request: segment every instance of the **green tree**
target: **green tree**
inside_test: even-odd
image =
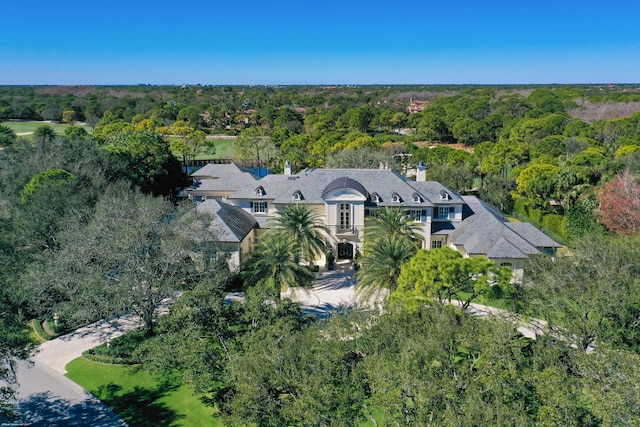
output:
[[[365,302],[370,302],[374,299],[378,300],[382,297],[386,299],[387,293],[395,291],[402,266],[417,252],[417,246],[409,241],[405,235],[382,235],[372,240],[365,240],[363,247],[362,255],[359,260],[360,268],[356,275],[357,280],[356,291],[360,299]]]
[[[182,156],[184,170],[188,170],[189,160],[195,158],[205,146],[213,147],[213,144],[207,144],[206,134],[202,131],[195,128],[189,123],[179,119],[170,126],[158,128],[158,132],[169,135],[176,136],[180,139],[170,141],[170,145],[171,151]]]
[[[250,254],[243,266],[243,275],[245,282],[251,286],[261,286],[267,288],[272,298],[279,300],[281,292],[285,292],[294,287],[308,288],[312,285],[313,275],[310,269],[305,266],[300,265],[300,248],[298,243],[290,234],[277,231],[273,231],[265,234]]]
[[[23,279],[23,287],[32,290],[32,305],[45,314],[58,313],[70,326],[79,325],[130,309],[141,317],[146,336],[153,335],[156,315],[155,308],[160,301],[190,287],[207,272],[199,267],[198,261],[214,238],[209,228],[210,218],[192,210],[193,206],[182,205],[178,210],[168,201],[129,190],[125,187],[119,186],[110,190],[96,205],[95,213],[86,225],[73,224],[60,235],[60,250],[45,254],[41,263],[33,264]]]
[[[315,212],[311,210],[306,205],[297,204],[293,205],[289,205],[276,213],[276,216],[269,221],[272,230],[280,231],[292,237],[294,241],[298,244],[300,251],[301,261],[306,262],[312,262],[319,256],[326,253],[328,245],[325,235],[327,230],[322,221],[320,216]]]
[[[408,215],[407,211],[399,208],[386,207],[377,211],[377,215],[373,218],[373,224],[365,228],[365,245],[375,245],[376,239],[384,237],[390,237],[395,235],[405,237],[408,241],[413,242],[419,245],[421,238],[419,234],[420,226]]]
[[[630,348],[636,350],[640,347],[640,334],[635,326],[639,320],[640,283],[638,279],[640,274],[637,256],[640,250],[640,240],[639,236],[612,238],[600,235],[590,235],[575,241],[571,256],[562,257],[552,260],[548,257],[535,257],[525,271],[525,303],[530,309],[532,314],[548,321],[550,331],[561,336],[581,350],[587,350],[591,345],[603,343],[619,348]]]
[[[20,310],[7,301],[6,295],[0,294],[0,420],[5,419],[11,419],[16,416],[14,404],[15,392],[13,387],[15,384],[14,365],[17,360],[26,359],[29,353],[28,350],[30,343],[29,336],[25,333],[24,320],[20,314]]]
[[[555,186],[560,169],[558,166],[546,164],[535,164],[528,167],[521,172],[516,180],[518,194],[539,206],[544,206],[548,204],[552,195],[555,191]]]
[[[0,124],[0,147],[5,147],[10,145],[14,143],[17,138],[16,133],[9,127],[5,125]]]
[[[333,328],[333,323],[325,330],[317,327],[299,328],[300,324],[285,317],[273,324],[260,327],[242,339],[242,351],[232,355],[228,367],[229,388],[224,396],[221,408],[228,425],[257,425],[270,426],[293,425],[342,426],[358,425],[362,418],[363,405],[366,397],[365,387],[357,369],[359,358],[356,343],[348,339],[343,339],[344,333],[340,328]]]
[[[159,133],[144,131],[137,132],[133,131],[125,131],[111,138],[103,148],[127,165],[127,176],[133,184],[137,185],[145,192],[154,192],[158,194],[166,194],[171,187],[166,183],[171,179],[170,172],[176,173],[172,169],[172,164],[175,160],[172,155],[169,145]]]
[[[45,141],[49,141],[53,140],[57,136],[53,127],[47,124],[43,125],[41,125],[36,128],[34,132],[34,137]]]
[[[391,296],[392,301],[403,301],[410,302],[414,299],[418,304],[434,299],[440,302],[451,301],[455,299],[462,301],[462,308],[466,309],[475,299],[500,298],[509,293],[511,289],[511,272],[507,267],[499,268],[494,262],[483,257],[464,258],[460,253],[449,248],[428,250],[420,250],[402,269],[397,281],[398,285],[397,290]]]
[[[158,319],[155,337],[144,341],[142,345],[134,351],[133,358],[153,374],[181,372],[185,382],[191,385],[196,392],[201,393],[217,391],[222,381],[222,375],[228,361],[237,332],[237,315],[235,306],[225,303],[223,290],[230,285],[234,277],[229,271],[226,260],[220,259],[215,266],[210,279],[199,283],[191,290],[185,291],[172,307],[169,314]]]
[[[261,127],[252,127],[244,129],[236,139],[234,143],[234,149],[238,159],[247,162],[256,162],[259,171],[263,166],[264,162],[268,162],[271,160],[270,155],[273,149],[267,130]]]
[[[86,138],[88,137],[88,133],[85,129],[84,127],[77,126],[73,126],[73,125],[66,128],[64,134],[65,138],[70,139],[81,139]]]

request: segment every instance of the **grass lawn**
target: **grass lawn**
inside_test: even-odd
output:
[[[89,361],[83,358],[77,358],[67,365],[67,376],[100,399],[131,427],[142,426],[222,426],[221,421],[215,417],[215,409],[202,403],[207,397],[196,395],[188,385],[183,382],[179,375],[160,378],[154,378],[139,366],[108,365]]]
[[[196,155],[194,159],[189,158],[192,160],[223,159],[228,159],[233,157],[233,139],[209,139],[208,142],[213,143],[215,147],[203,147],[200,152]],[[179,140],[179,137],[168,136],[168,141],[175,141]],[[175,152],[173,153],[178,159],[182,159],[182,156]]]
[[[234,139],[224,138],[226,139],[213,139],[209,142],[213,142],[215,146],[215,154],[212,154],[205,149],[202,153],[197,156],[196,155],[196,159],[203,159],[214,158],[227,159],[232,158],[233,153],[234,149]]]
[[[26,121],[24,122],[4,122],[0,123],[1,124],[7,126],[13,130],[17,134],[29,132],[33,132],[40,126],[47,124],[51,126],[58,135],[63,135],[65,130],[70,126],[70,124],[50,123],[38,121]],[[87,132],[91,133],[91,128],[88,126],[83,126]]]

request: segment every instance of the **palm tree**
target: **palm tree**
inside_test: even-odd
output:
[[[12,144],[16,141],[17,137],[15,132],[9,127],[5,125],[0,124],[0,147],[8,146]]]
[[[373,243],[365,239],[364,251],[360,260],[361,267],[356,275],[357,281],[356,290],[361,301],[369,302],[373,298],[378,299],[387,290],[392,293],[396,288],[402,266],[417,252],[417,246],[409,243],[407,237],[400,234],[387,234],[376,237]]]
[[[306,267],[299,264],[299,249],[298,242],[290,235],[280,232],[269,230],[251,253],[244,265],[242,274],[246,283],[252,285],[261,284],[266,285],[276,298],[280,299],[280,292],[286,291],[292,287],[300,287],[307,288],[311,286],[313,279],[313,273]]]
[[[45,124],[40,126],[39,126],[35,129],[34,133],[34,137],[40,139],[44,141],[52,141],[57,136],[55,131],[52,126],[48,125],[49,124]]]
[[[312,262],[319,255],[327,252],[327,241],[325,237],[326,228],[323,224],[318,214],[312,211],[304,205],[297,204],[295,205],[289,205],[285,208],[277,213],[277,216],[270,221],[273,230],[281,232],[291,236],[298,245],[300,252],[301,260]]]
[[[391,208],[387,207],[379,211],[377,217],[374,218],[374,224],[365,229],[365,246],[369,241],[369,244],[373,243],[376,239],[385,236],[401,236],[412,242],[418,243],[421,238],[417,231],[420,229],[420,224],[413,221],[406,211],[399,208]]]

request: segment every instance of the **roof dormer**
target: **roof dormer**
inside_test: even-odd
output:
[[[378,203],[382,202],[382,199],[379,194],[374,192],[374,193],[371,194],[371,200],[376,203]]]
[[[401,203],[403,201],[399,194],[395,192],[392,195],[392,202],[395,203]]]
[[[446,201],[451,200],[451,197],[449,193],[443,189],[439,192],[441,202],[442,201]]]
[[[292,198],[295,201],[300,201],[304,200],[304,198],[300,190],[297,190],[293,193]]]
[[[417,203],[421,203],[425,200],[421,197],[421,195],[416,192],[414,192],[412,196],[412,198],[413,202]]]
[[[254,191],[254,194],[257,196],[263,196],[267,194],[262,186],[258,186]]]

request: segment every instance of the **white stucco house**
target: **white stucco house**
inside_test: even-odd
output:
[[[238,266],[253,244],[268,227],[267,221],[287,205],[295,203],[305,205],[319,214],[328,230],[327,237],[334,255],[338,259],[352,258],[362,246],[365,225],[379,210],[388,207],[402,208],[419,226],[423,249],[430,249],[448,246],[469,257],[484,256],[513,269],[516,278],[521,277],[524,261],[531,255],[543,253],[553,254],[560,245],[539,229],[528,223],[510,222],[498,211],[474,196],[462,196],[438,182],[426,180],[424,163],[418,166],[415,182],[389,169],[307,169],[293,174],[288,162],[282,175],[270,175],[257,179],[247,169],[231,164],[209,164],[193,174],[194,184],[184,190],[183,195],[199,203],[199,208],[217,215],[217,226],[224,230],[224,246],[233,252],[234,261]],[[319,265],[326,265],[324,257],[315,261]]]

